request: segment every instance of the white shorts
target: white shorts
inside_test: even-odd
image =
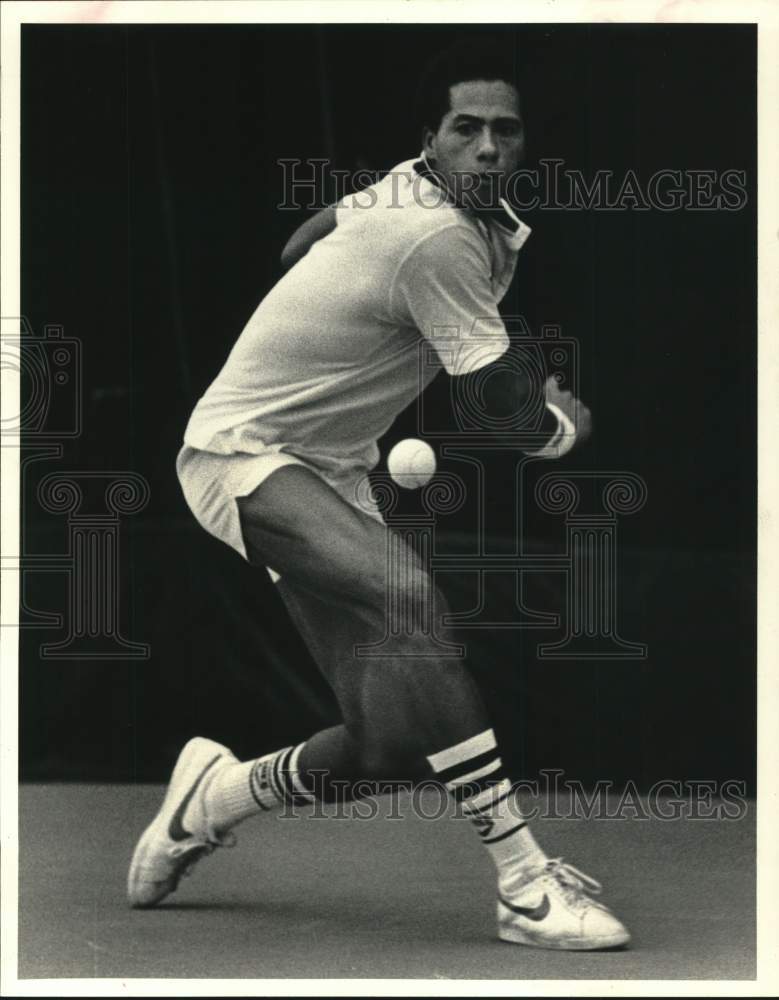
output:
[[[203,451],[184,444],[177,457],[176,470],[185,499],[195,518],[205,530],[237,551],[244,559],[248,559],[241,529],[237,499],[250,494],[275,470],[286,465],[299,465],[309,469],[318,475],[351,505],[382,523],[383,519],[367,480],[367,470],[351,469],[341,477],[328,475],[293,454],[281,450],[283,445],[269,445],[260,454],[238,453],[226,455]],[[271,567],[266,567],[275,583],[281,577]]]

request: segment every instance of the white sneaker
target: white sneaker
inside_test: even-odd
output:
[[[600,893],[601,884],[560,859],[547,860],[511,900],[499,895],[498,906],[498,935],[501,940],[543,948],[567,950],[590,950],[616,947],[628,943],[631,935],[618,919],[603,905],[594,901],[587,893]]]
[[[127,889],[128,899],[132,907],[152,907],[175,890],[182,875],[188,874],[195,863],[206,854],[211,854],[217,846],[230,845],[235,842],[232,834],[219,835],[202,808],[200,818],[191,824],[196,828],[186,831],[181,823],[189,805],[196,793],[202,792],[206,777],[210,778],[225,765],[236,763],[236,759],[229,749],[211,740],[198,737],[188,742],[179,755],[162,806],[152,822],[143,833],[135,849],[128,874]]]

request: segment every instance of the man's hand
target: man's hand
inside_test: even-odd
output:
[[[573,424],[576,430],[576,444],[580,443],[588,439],[592,430],[592,419],[590,410],[568,390],[560,390],[557,380],[552,375],[545,383],[546,402],[555,406],[564,413]]]

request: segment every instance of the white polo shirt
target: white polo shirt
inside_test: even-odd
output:
[[[505,226],[454,206],[438,186],[416,171],[414,159],[400,164],[377,184],[343,200],[337,205],[335,230],[321,240],[279,281],[259,305],[237,341],[221,371],[196,406],[185,432],[185,443],[200,450],[222,454],[261,454],[269,444],[298,456],[328,475],[374,468],[379,456],[376,441],[440,370],[435,364],[420,365],[420,348],[425,340],[434,345],[440,365],[453,375],[474,371],[501,356],[510,343],[497,308],[513,276],[518,250],[531,231],[509,211]]]

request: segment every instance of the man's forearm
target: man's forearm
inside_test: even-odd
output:
[[[480,400],[480,407],[485,416],[504,421],[503,426],[490,430],[497,438],[508,432],[513,434],[530,433],[543,443],[522,450],[527,454],[546,459],[561,458],[578,443],[587,439],[591,432],[591,413],[570,391],[560,389],[554,377],[548,378],[542,387],[533,383],[528,375],[498,364],[492,371],[482,368],[471,374],[459,377],[472,382],[464,387],[466,397]]]
[[[510,429],[513,433],[532,432],[545,435],[548,440],[558,431],[559,420],[545,405],[544,386],[534,386],[527,375],[500,367],[490,373],[481,369],[469,375],[459,376],[472,382],[472,387],[466,387],[465,393],[473,398],[482,397],[483,409],[488,416],[504,420],[517,416]]]

